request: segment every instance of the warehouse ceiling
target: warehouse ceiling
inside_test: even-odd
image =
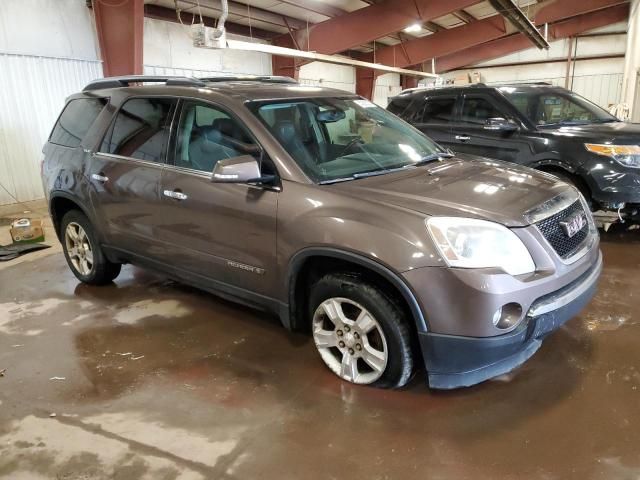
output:
[[[494,54],[490,43],[519,33],[519,27],[508,20],[509,12],[496,10],[492,5],[507,4],[503,2],[464,0],[229,0],[227,31],[269,40],[277,45],[329,54],[342,54],[399,67],[420,69],[433,58],[449,57],[470,48],[485,50],[487,58]],[[512,0],[508,2],[541,31],[548,22],[551,29],[550,41],[583,30],[587,27],[595,28],[625,19],[624,9],[628,9],[628,0]],[[200,17],[213,24],[221,12],[221,0],[145,0],[145,16],[175,21],[180,11],[182,21],[199,21]],[[529,40],[518,38],[518,48],[533,46],[529,32]],[[476,51],[473,59],[484,58],[483,54]],[[462,66],[459,59],[455,63],[456,67]],[[384,18],[384,22],[372,20]]]

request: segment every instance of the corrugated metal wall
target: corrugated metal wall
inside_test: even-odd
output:
[[[88,81],[102,76],[102,64],[98,61],[69,59],[0,53],[0,205],[22,201],[34,200],[43,196],[40,178],[41,149],[68,95],[80,91]]]

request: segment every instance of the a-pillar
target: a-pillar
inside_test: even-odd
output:
[[[143,74],[143,37],[144,15],[144,0],[92,0],[92,6],[95,13],[96,26],[103,65],[104,76]]]
[[[631,108],[631,120],[635,122],[640,122],[640,18],[640,0],[631,0],[629,19],[627,34],[627,47],[625,57],[625,65],[623,81],[623,89],[622,102],[626,103]]]

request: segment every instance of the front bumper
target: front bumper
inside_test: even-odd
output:
[[[622,203],[631,204],[640,204],[640,170],[636,169],[621,167],[615,164],[612,159],[610,168],[596,169],[590,171],[586,178],[593,199],[602,206],[613,205]]]
[[[588,303],[595,293],[598,279],[602,270],[602,254],[598,251],[598,258],[592,267],[568,285],[539,299],[530,306],[526,317],[516,329],[506,334],[492,337],[470,337],[424,332],[419,332],[419,339],[428,375],[429,386],[438,389],[450,389],[473,385],[508,372],[521,365],[539,349],[545,336],[554,331],[580,312]]]

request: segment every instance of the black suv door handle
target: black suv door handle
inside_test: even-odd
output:
[[[185,200],[189,197],[188,196],[182,192],[177,190],[172,191],[170,190],[164,190],[163,192],[164,196],[178,200]]]
[[[464,142],[468,141],[472,138],[470,136],[464,135],[457,135],[456,134],[455,139]]]

